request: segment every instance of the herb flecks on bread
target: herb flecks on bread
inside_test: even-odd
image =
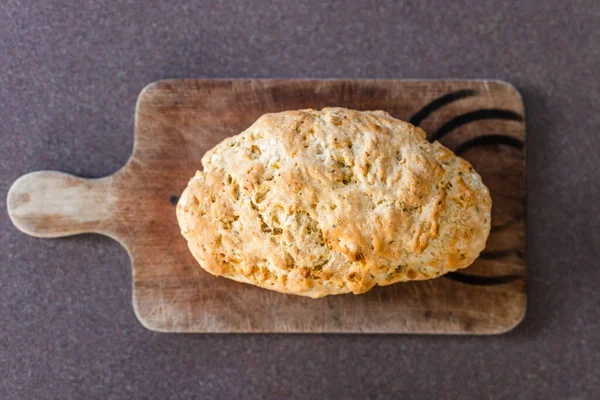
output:
[[[320,111],[310,110],[289,111],[264,115],[245,131],[223,141],[205,154],[202,160],[203,169],[190,180],[177,206],[177,216],[183,235],[200,266],[212,274],[273,290],[316,298],[332,294],[363,293],[375,286],[405,281],[429,279],[470,265],[484,248],[491,224],[491,201],[488,190],[468,162],[458,157],[438,142],[428,143],[423,130],[380,111],[361,112],[342,108],[326,108]]]

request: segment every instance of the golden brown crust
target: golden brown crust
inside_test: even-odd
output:
[[[470,265],[483,249],[490,229],[491,199],[479,176],[468,163],[437,142],[429,144],[423,131],[382,111],[363,112],[339,108],[326,108],[320,111],[310,110],[291,111],[264,115],[241,134],[228,138],[206,153],[202,159],[203,171],[198,171],[184,191],[177,207],[178,221],[192,253],[203,268],[212,274],[282,292],[314,297],[351,292],[364,293],[376,285],[387,285],[402,281],[428,279]]]

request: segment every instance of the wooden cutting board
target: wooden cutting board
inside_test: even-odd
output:
[[[496,81],[328,80],[169,80],[151,84],[140,93],[136,109],[134,150],[128,164],[114,175],[100,179],[84,179],[53,171],[33,172],[18,179],[10,189],[7,202],[10,218],[21,231],[36,237],[56,237],[88,232],[104,233],[118,241],[128,250],[132,263],[133,304],[137,317],[147,329],[168,332],[279,332],[488,334],[506,332],[522,320],[526,305],[524,150],[525,129],[523,105],[519,94],[511,85]],[[175,205],[188,180],[200,166],[200,159],[205,152],[226,137],[241,132],[263,113],[302,108],[321,108],[326,106],[339,106],[363,110],[381,109],[424,128],[432,140],[437,139],[471,162],[490,189],[493,201],[492,231],[483,254],[470,268],[429,281],[405,283],[376,288],[364,295],[339,295],[317,300],[281,294],[211,276],[200,268],[189,252],[176,222]]]

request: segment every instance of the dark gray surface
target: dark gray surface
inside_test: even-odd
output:
[[[600,5],[599,1],[451,1],[417,2],[404,7],[366,1],[290,3],[278,2],[208,2],[203,6],[168,0],[107,2],[71,1],[5,1],[0,2],[0,202],[0,399],[67,398],[254,398],[499,398],[595,399],[600,391],[600,225],[599,144]],[[90,235],[54,240],[39,240],[22,235],[12,226],[5,211],[5,195],[12,181],[32,170],[53,169],[88,177],[98,177],[113,173],[125,163],[131,152],[135,98],[142,87],[153,80],[180,77],[500,78],[514,83],[523,95],[527,111],[529,308],[524,323],[507,335],[487,337],[266,335],[183,335],[150,333],[139,324],[132,311],[130,265],[125,249],[108,238]]]

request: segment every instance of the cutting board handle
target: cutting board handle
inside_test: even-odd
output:
[[[60,237],[89,232],[106,233],[105,227],[112,223],[110,219],[116,204],[116,199],[111,193],[111,177],[96,179],[84,179],[68,174],[55,171],[37,171],[22,176],[14,182],[9,190],[7,198],[7,207],[10,218],[17,228],[28,235],[45,238]]]

